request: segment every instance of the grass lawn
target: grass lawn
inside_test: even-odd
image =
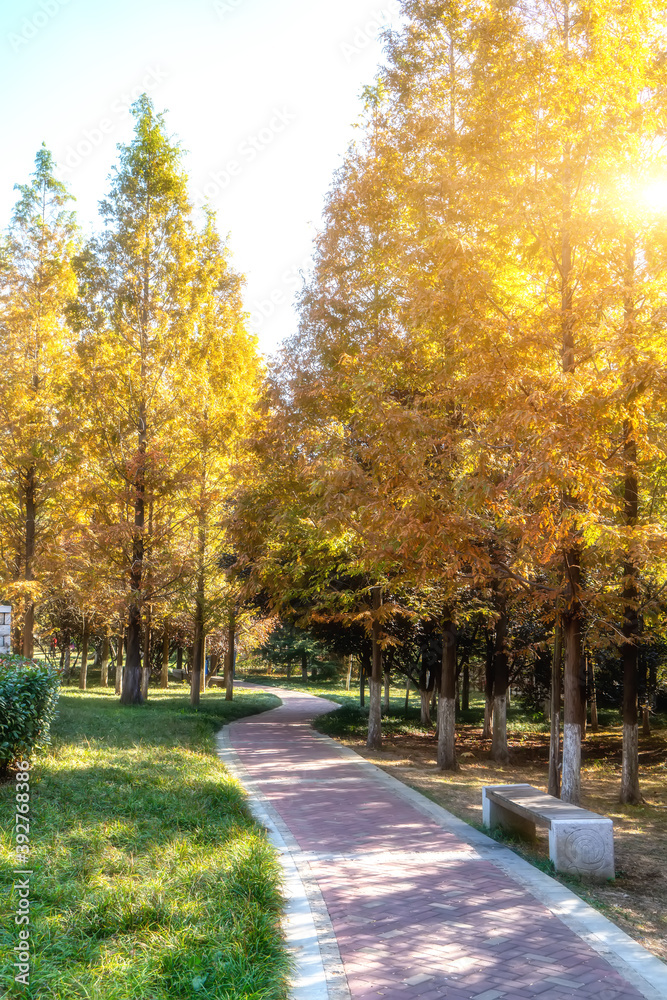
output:
[[[186,998],[225,1000],[285,1000],[289,962],[281,934],[281,871],[275,852],[249,814],[241,790],[215,755],[214,733],[228,721],[274,707],[278,702],[274,696],[240,691],[231,704],[215,691],[205,693],[199,711],[191,710],[185,689],[152,690],[146,706],[122,709],[112,691],[98,687],[85,692],[63,688],[50,752],[36,758],[31,776],[31,878],[30,889],[31,970],[29,987],[14,982],[6,960],[2,972],[3,996],[57,1000],[174,1000]],[[16,904],[13,843],[14,780],[0,786],[0,874],[7,918],[0,925],[0,947],[6,957],[19,941],[12,917]]]
[[[640,781],[646,804],[637,807],[620,805],[618,801],[621,772],[622,728],[618,711],[600,710],[600,731],[588,734],[583,747],[582,806],[610,817],[614,823],[615,855],[617,874],[615,881],[599,886],[563,876],[557,878],[662,959],[667,961],[667,718],[657,717],[651,737],[640,736]],[[366,751],[366,719],[358,708],[358,691],[346,692],[342,685],[317,683],[302,686],[300,679],[288,687],[324,696],[343,705],[342,710],[316,719],[315,727],[349,746],[408,785],[414,787],[472,825],[482,828],[482,790],[483,785],[528,782],[547,791],[549,726],[531,720],[515,705],[508,710],[508,738],[511,754],[510,764],[501,767],[490,759],[490,740],[482,740],[483,696],[473,695],[470,711],[461,714],[457,728],[457,749],[461,769],[448,775],[437,771],[434,727],[421,727],[417,695],[411,695],[408,720],[404,714],[404,690],[391,688],[391,717],[383,720],[384,746],[381,752]],[[514,842],[507,845],[544,870],[554,874],[548,856],[548,835],[538,829],[538,840],[532,845]],[[261,678],[261,683],[286,686],[284,678]],[[259,676],[247,679],[260,682]]]

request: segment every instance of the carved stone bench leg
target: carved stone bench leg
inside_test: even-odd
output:
[[[601,881],[615,877],[613,834],[613,824],[611,820],[602,818],[598,820],[552,820],[549,836],[549,846],[550,856],[556,871],[584,876]]]
[[[514,833],[526,839],[531,840],[535,839],[535,823],[525,818],[520,816],[487,797],[485,788],[483,791],[483,819],[484,825],[491,829],[497,826],[507,832]]]

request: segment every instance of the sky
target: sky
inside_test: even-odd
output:
[[[7,226],[16,197],[14,184],[27,182],[42,141],[54,153],[59,175],[75,197],[78,218],[86,234],[98,226],[97,205],[109,188],[108,175],[117,158],[117,144],[132,138],[131,102],[143,91],[150,95],[158,111],[165,111],[168,131],[182,143],[193,204],[208,202],[217,213],[219,231],[228,236],[235,268],[246,276],[246,305],[262,351],[269,355],[297,326],[294,297],[301,284],[300,273],[308,267],[327,191],[360,119],[362,87],[372,82],[383,56],[380,34],[383,26],[398,24],[397,0],[116,0],[0,0],[0,89],[4,95],[0,165],[0,229]]]

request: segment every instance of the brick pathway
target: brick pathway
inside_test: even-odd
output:
[[[281,692],[284,703],[279,709],[232,724],[228,735],[243,768],[288,828],[322,894],[335,933],[351,999],[356,1000],[500,1000],[566,1000],[641,1000],[642,995],[600,956],[527,891],[493,863],[479,857],[474,849],[396,794],[311,730],[308,721],[332,707],[319,699]]]

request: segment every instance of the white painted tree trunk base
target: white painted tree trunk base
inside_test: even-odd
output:
[[[561,800],[578,805],[580,800],[581,780],[581,725],[573,723],[565,723],[563,729],[562,770],[561,783]]]
[[[503,696],[494,697],[493,709],[492,751],[491,754],[493,760],[502,763],[507,763],[509,760],[509,753],[507,743],[507,699]]]
[[[493,710],[493,701],[487,698],[485,701],[485,710],[483,727],[482,738],[491,738],[492,734]]]

